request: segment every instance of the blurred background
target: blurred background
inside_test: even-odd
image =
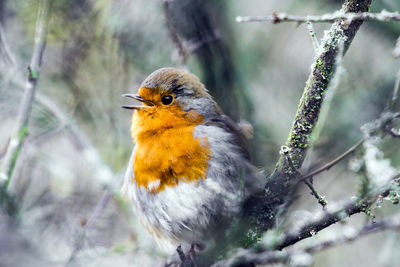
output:
[[[234,1],[212,0],[173,0],[169,1],[123,0],[53,0],[48,40],[30,121],[28,137],[18,160],[10,187],[17,210],[9,217],[3,207],[0,214],[0,266],[162,266],[166,257],[138,223],[127,202],[118,194],[133,145],[130,136],[130,112],[119,107],[124,104],[121,94],[135,92],[142,81],[156,69],[169,66],[184,68],[199,76],[225,112],[237,120],[247,120],[253,124],[255,133],[251,143],[254,163],[268,173],[272,171],[279,156],[280,146],[285,143],[315,54],[307,27],[293,23],[236,23],[235,18],[240,15],[269,15],[276,11],[302,15],[324,14],[340,9],[342,2],[333,0],[283,1],[240,0]],[[324,109],[312,147],[304,166],[305,170],[328,162],[346,150],[362,137],[360,126],[378,117],[391,95],[400,61],[391,55],[400,32],[400,24],[395,22],[365,22],[356,36],[326,97],[329,104]],[[24,89],[33,46],[38,0],[0,0],[1,45],[0,55],[0,159],[4,156]],[[314,266],[395,266],[399,258],[400,241],[398,233],[384,232],[316,254]],[[315,185],[330,203],[349,198],[357,192],[358,183],[346,160],[315,178]],[[308,218],[321,208],[306,188],[300,187],[296,201],[287,216],[285,225]],[[353,229],[369,219],[364,215],[356,215],[348,220],[323,231],[313,238],[322,240]],[[384,138],[383,151],[395,167],[400,165],[399,142]],[[374,0],[371,11],[400,11],[400,2],[396,0]],[[384,203],[375,212],[376,218],[398,211],[398,207]],[[313,24],[319,39],[330,24]]]

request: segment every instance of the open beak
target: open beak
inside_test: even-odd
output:
[[[125,97],[132,98],[136,100],[146,104],[150,106],[152,106],[154,105],[151,101],[143,99],[140,95],[136,94],[124,94],[121,96]],[[128,105],[123,105],[122,108],[129,109],[141,109],[146,108],[146,106]]]

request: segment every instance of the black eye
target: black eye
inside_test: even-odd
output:
[[[167,95],[163,97],[162,98],[161,100],[162,104],[167,105],[171,104],[173,100],[173,96],[169,95]]]

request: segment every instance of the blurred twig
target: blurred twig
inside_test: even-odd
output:
[[[222,110],[233,119],[238,120],[242,117],[249,118],[253,107],[250,103],[248,96],[243,88],[247,88],[242,83],[232,52],[234,48],[234,38],[228,25],[227,20],[227,1],[201,0],[181,0],[179,1],[165,0],[164,5],[169,33],[178,49],[184,48],[186,54],[197,58],[199,62],[199,67],[202,74],[202,80],[217,102],[219,103]]]
[[[389,110],[394,111],[395,108],[399,97],[400,83],[400,69],[397,73],[396,78],[394,85],[393,92],[391,99],[389,103]]]
[[[319,49],[320,45],[318,40],[317,37],[316,33],[312,24],[310,21],[307,21],[306,23],[308,31],[309,31],[313,46],[315,54],[318,55],[319,51]]]
[[[330,13],[318,16],[310,16],[312,15],[305,16],[291,15],[284,13],[278,13],[274,12],[271,16],[240,16],[236,17],[236,21],[241,23],[248,22],[262,22],[269,21],[273,23],[290,22],[304,23],[308,21],[317,23],[318,22],[324,22],[329,23],[339,19],[346,20],[350,23],[354,20],[362,20],[395,21],[400,21],[400,14],[397,12],[390,12],[383,10],[379,13],[362,12],[358,13],[352,13],[354,12],[346,13],[342,10],[332,13]]]
[[[84,242],[88,231],[93,227],[95,222],[97,218],[101,215],[108,204],[112,195],[111,191],[110,190],[106,188],[102,196],[95,209],[83,227],[75,242],[74,248],[67,262],[66,266],[69,266],[74,260],[79,252],[83,247]]]
[[[11,64],[13,65],[15,64],[15,60],[6,41],[4,32],[3,25],[0,24],[0,50],[1,54],[5,63]],[[5,50],[3,51],[1,51],[1,50]]]
[[[365,139],[361,139],[359,142],[350,148],[342,154],[330,162],[311,172],[302,176],[303,177],[299,178],[305,180],[318,174],[324,171],[326,171],[328,170],[346,157],[354,152],[363,144],[364,140]]]
[[[49,18],[51,4],[51,0],[41,0],[39,6],[36,26],[35,39],[31,62],[28,68],[28,78],[22,102],[21,102],[14,131],[8,146],[4,159],[3,159],[0,171],[0,178],[2,185],[6,190],[13,173],[14,168],[28,131],[28,124],[37,82],[39,78],[40,69],[42,62],[43,54],[45,49],[47,36],[47,29]]]
[[[73,143],[77,150],[81,151],[88,164],[90,164],[94,172],[93,177],[98,177],[101,182],[109,187],[114,174],[110,167],[102,161],[98,151],[91,143],[84,133],[73,119],[69,117],[67,112],[63,109],[49,97],[39,91],[40,92],[35,92],[35,97],[34,102],[39,104],[48,109],[55,117],[58,121],[60,125],[55,129],[35,137],[30,138],[25,141],[35,144],[40,143],[41,137],[50,135],[58,132],[62,130],[67,136],[72,143]],[[12,81],[18,90],[24,90],[23,75],[18,70],[16,61],[14,55],[10,49],[6,49],[9,47],[6,39],[3,34],[1,42],[2,47],[0,49],[4,50],[6,58],[14,59],[13,60],[8,76],[10,80],[5,83]]]
[[[304,180],[304,182],[310,190],[311,195],[312,195],[317,199],[319,204],[321,204],[322,208],[325,208],[328,203],[324,196],[323,196],[317,191],[313,185],[312,177],[308,180]]]
[[[163,9],[166,23],[169,34],[178,52],[179,58],[179,64],[184,65],[186,64],[188,56],[188,52],[185,49],[176,29],[171,21],[170,2],[172,0],[164,0],[163,3]]]

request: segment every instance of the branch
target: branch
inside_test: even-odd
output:
[[[112,195],[112,194],[109,189],[106,189],[103,194],[100,200],[97,204],[94,211],[93,211],[88,220],[85,224],[81,230],[80,234],[78,234],[77,238],[75,241],[74,248],[67,262],[66,266],[69,266],[75,259],[80,250],[83,248],[84,242],[85,239],[88,231],[93,227],[95,222],[100,215],[101,215],[108,204]]]
[[[398,172],[394,170],[390,172],[387,167],[385,172],[379,172],[380,177],[374,179],[380,181],[361,198],[357,197],[342,205],[337,205],[334,209],[326,210],[315,219],[307,222],[296,230],[291,232],[284,233],[278,242],[276,242],[272,248],[281,249],[291,245],[303,239],[310,237],[325,228],[354,214],[367,211],[377,198],[386,197],[389,193],[399,176]],[[385,129],[386,125],[398,117],[397,113],[384,113],[377,119],[372,122],[365,124],[362,128],[365,138],[359,142],[345,153],[342,155],[349,154],[362,144],[368,144],[375,141],[374,135]]]
[[[317,191],[313,185],[312,181],[312,177],[310,180],[311,181],[304,180],[304,182],[310,190],[311,191],[310,194],[314,196],[318,201],[318,202],[322,207],[324,209],[328,203],[324,196],[323,196]]]
[[[347,13],[342,10],[318,16],[309,15],[307,16],[290,15],[285,13],[278,13],[274,12],[271,16],[240,16],[236,17],[236,22],[242,23],[249,22],[263,22],[268,21],[274,24],[284,22],[291,22],[304,23],[308,22],[319,23],[323,22],[324,23],[333,22],[339,19],[348,21],[350,23],[354,20],[361,20],[365,21],[369,20],[386,21],[400,21],[400,14],[397,12],[390,12],[383,10],[379,13],[368,13],[370,12],[352,13],[357,11],[355,10],[351,13]]]
[[[388,230],[393,230],[400,231],[400,215],[394,215],[394,216],[384,219],[378,222],[373,222],[366,225],[359,230],[347,235],[341,236],[341,237],[319,243],[305,248],[304,250],[309,253],[313,253],[339,245],[346,243],[352,242],[364,236],[381,231]]]
[[[319,52],[319,46],[320,48],[319,42],[317,38],[317,36],[313,26],[311,22],[307,21],[306,23],[308,31],[309,31],[313,46],[313,47],[315,54],[318,54]]]
[[[381,221],[368,224],[363,227],[359,230],[349,234],[347,234],[331,240],[325,241],[312,245],[300,248],[294,248],[283,251],[264,251],[260,252],[253,250],[240,249],[234,256],[227,260],[220,261],[213,265],[213,267],[222,266],[241,266],[237,264],[255,263],[253,264],[290,263],[295,262],[295,256],[302,256],[303,260],[305,256],[309,256],[308,253],[315,253],[332,247],[351,242],[370,234],[387,230],[400,231],[400,215],[395,215]]]
[[[282,153],[280,158],[273,173],[269,176],[265,187],[266,191],[265,197],[266,201],[270,203],[270,210],[277,208],[285,199],[292,187],[301,177],[298,172],[304,160],[311,138],[314,128],[317,122],[318,118],[328,86],[335,71],[335,65],[338,57],[337,56],[341,51],[340,47],[344,45],[343,52],[346,52],[362,22],[361,20],[354,20],[345,24],[340,21],[336,21],[326,33],[320,45],[319,54],[312,65],[312,70],[305,87],[303,93],[288,139],[284,147],[286,153]],[[346,13],[364,12],[368,10],[372,0],[346,0],[343,5],[341,12]],[[268,218],[272,218],[276,215],[272,213]],[[271,225],[266,222],[265,225]]]
[[[36,87],[39,76],[44,50],[45,50],[50,9],[50,0],[41,0],[39,4],[33,52],[30,64],[28,68],[28,78],[22,102],[21,102],[16,122],[15,128],[0,169],[0,182],[3,187],[4,185],[4,190],[6,190],[13,173],[14,168],[28,131],[28,124]]]
[[[184,65],[186,64],[188,58],[188,54],[184,47],[183,43],[179,37],[178,33],[171,20],[170,1],[172,0],[163,0],[163,9],[167,28],[172,41],[174,44],[177,50],[179,58],[179,64]]]
[[[98,151],[91,143],[84,132],[80,129],[78,124],[74,120],[68,116],[68,112],[60,108],[60,106],[47,96],[39,91],[35,93],[34,103],[39,104],[50,111],[60,124],[60,126],[50,132],[54,134],[58,132],[58,130],[62,130],[73,144],[77,150],[79,150],[93,170],[93,177],[95,177],[107,186],[111,186],[110,182],[114,179],[114,174],[110,167],[103,162]],[[25,85],[23,81],[24,79],[23,75],[18,70],[16,57],[12,52],[2,31],[0,31],[0,36],[1,40],[0,45],[0,51],[4,51],[6,63],[12,66],[9,69],[8,80],[4,83],[12,82],[15,87],[19,90],[24,90]],[[31,144],[38,144],[35,142],[41,140],[41,138],[37,136],[26,140],[26,142],[33,141]]]
[[[15,60],[10,51],[10,49],[5,39],[5,34],[4,32],[3,25],[0,25],[0,51],[4,61],[5,61],[6,64],[10,64],[14,65],[15,64]]]
[[[323,229],[327,228],[327,227],[355,214],[365,211],[373,201],[368,199],[358,200],[360,199],[354,199],[356,200],[351,200],[343,205],[340,205],[340,207],[330,211],[328,210],[322,212],[316,219],[309,221],[305,224],[295,231],[284,233],[279,241],[273,247],[279,250],[294,244],[301,240],[312,236],[316,234]]]
[[[363,143],[365,139],[361,139],[359,142],[350,148],[345,152],[330,162],[311,172],[307,174],[302,176],[300,179],[304,180],[308,178],[312,177],[324,171],[326,171],[345,158],[349,155],[356,151]]]

